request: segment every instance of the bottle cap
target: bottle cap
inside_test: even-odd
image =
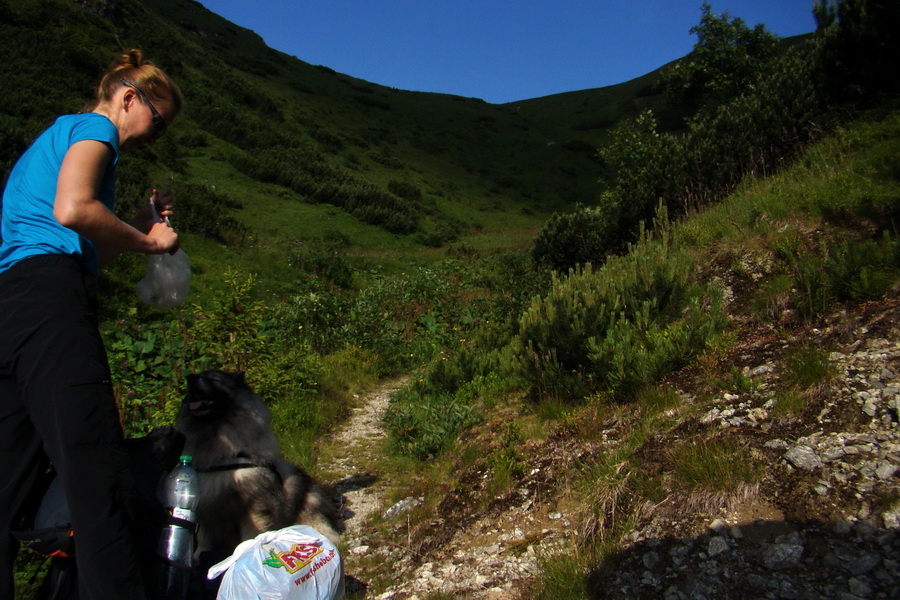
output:
[[[180,456],[180,462],[185,463],[191,463],[192,461],[192,456],[190,455],[184,455]]]

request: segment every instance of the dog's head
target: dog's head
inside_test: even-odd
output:
[[[241,392],[248,389],[242,372],[226,372],[215,370],[211,370],[196,374],[191,374],[186,377],[187,391],[182,407],[182,414],[198,419],[210,419],[233,412],[235,403],[242,396]]]

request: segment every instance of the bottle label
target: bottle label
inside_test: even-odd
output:
[[[172,515],[177,518],[192,522],[194,521],[194,511],[185,508],[173,507],[172,510]]]

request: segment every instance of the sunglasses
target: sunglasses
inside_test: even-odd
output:
[[[120,79],[122,84],[136,91],[140,97],[150,110],[152,114],[152,134],[154,138],[158,138],[163,135],[167,128],[167,123],[158,112],[141,89],[124,79]]]

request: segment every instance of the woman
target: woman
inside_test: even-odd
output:
[[[149,205],[132,227],[113,214],[116,166],[119,152],[154,144],[179,112],[182,102],[180,90],[164,72],[145,60],[138,49],[124,54],[101,79],[94,105],[86,113],[62,116],[35,141],[12,169],[3,195],[0,252],[0,598],[13,598],[13,565],[18,546],[7,531],[33,484],[51,461],[65,488],[76,538],[80,599],[143,599],[147,597],[137,553],[135,527],[127,508],[131,487],[107,358],[98,329],[95,286],[98,269],[121,252],[134,251],[150,255],[177,251],[178,235],[164,224],[153,222]],[[162,216],[172,215],[170,193],[152,190],[151,196]]]

